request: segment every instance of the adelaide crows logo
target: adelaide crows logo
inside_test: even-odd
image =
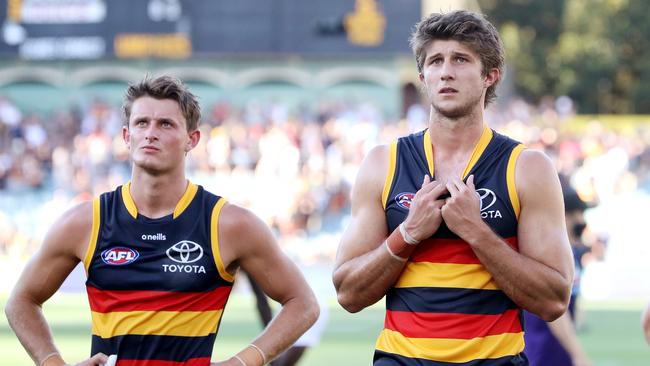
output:
[[[407,192],[403,192],[395,196],[395,200],[397,204],[401,207],[405,209],[410,209],[411,203],[414,197],[414,193]]]

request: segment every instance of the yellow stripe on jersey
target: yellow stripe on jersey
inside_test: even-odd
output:
[[[177,204],[173,212],[173,219],[177,218],[178,216],[182,214],[184,210],[188,207],[192,200],[195,196],[198,190],[198,186],[188,181],[188,185],[183,195]]]
[[[516,188],[515,176],[516,164],[519,156],[525,147],[521,144],[518,144],[512,151],[509,158],[507,166],[506,175],[506,183],[511,204],[515,212],[516,217],[518,218],[520,211],[520,204]]]
[[[411,358],[417,358],[442,362],[448,362],[461,363],[479,359],[497,358],[519,354],[523,351],[524,347],[523,333],[508,333],[470,339],[421,338],[409,338],[396,331],[384,329],[377,340],[376,349],[382,351],[400,355]]]
[[[423,140],[423,144],[429,172],[429,177],[432,181],[434,178],[434,167],[433,148],[430,135],[430,131],[428,128],[424,135]]]
[[[480,264],[461,264],[441,263],[419,262],[410,262],[404,269],[400,277],[394,287],[398,288],[419,287],[467,288],[470,289],[498,289],[496,283],[489,272]]]
[[[137,219],[138,212],[134,201],[130,193],[130,186],[131,182],[127,182],[127,183],[123,185],[121,190],[122,198],[124,204],[127,210],[134,219]]]
[[[83,261],[86,274],[87,276],[91,261],[95,251],[98,238],[100,223],[101,225],[100,204],[100,197],[95,197],[92,202],[92,224],[91,233],[87,249]]]
[[[107,313],[91,312],[92,320],[92,333],[102,338],[109,338],[122,335],[161,335],[194,337],[205,336],[216,332],[217,326],[221,317],[223,310],[201,312],[193,311],[176,312],[172,311],[145,311],[115,312]]]
[[[477,144],[474,149],[470,158],[461,177],[463,179],[465,179],[471,170],[480,158],[487,147],[493,136],[492,130],[486,126],[484,128],[480,138]]]
[[[392,187],[392,184],[396,167],[397,149],[397,142],[394,142],[389,145],[389,159],[388,170],[382,194],[382,205],[385,210],[388,200],[388,196]]]
[[[220,198],[213,208],[211,216],[211,244],[214,260],[219,273],[222,278],[227,281],[232,282],[234,281],[234,276],[227,272],[222,260],[220,252],[219,237],[219,232],[218,230],[220,213],[222,209],[226,202],[226,198]]]

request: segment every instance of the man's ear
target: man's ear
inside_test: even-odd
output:
[[[200,135],[200,130],[198,128],[188,133],[189,139],[185,147],[185,151],[186,153],[190,151],[197,146],[197,145],[200,140],[201,134]]]
[[[122,127],[122,136],[127,148],[130,148],[130,132],[127,125],[126,127],[126,125]]]
[[[488,88],[496,83],[500,78],[500,73],[499,69],[495,68],[494,68],[490,70],[489,70],[485,77],[484,82],[485,87]]]

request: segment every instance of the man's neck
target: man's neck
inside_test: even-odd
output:
[[[434,153],[447,155],[456,153],[471,152],[480,138],[484,128],[482,109],[458,118],[448,118],[438,113],[432,108],[430,116],[429,126],[431,141],[435,149]]]
[[[132,178],[130,188],[130,193],[140,214],[150,218],[159,218],[171,214],[187,189],[188,181],[183,174],[152,175],[137,169],[133,169]]]

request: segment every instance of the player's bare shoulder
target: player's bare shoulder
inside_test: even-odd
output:
[[[355,197],[370,195],[380,197],[384,187],[384,183],[388,174],[390,155],[390,145],[378,145],[371,149],[364,159],[360,167],[355,182],[354,187],[353,202]]]
[[[523,172],[527,174],[533,174],[536,172],[550,168],[553,169],[553,164],[551,159],[543,152],[539,150],[526,148],[528,149],[523,149],[517,163],[517,170],[523,169]]]
[[[236,204],[226,203],[222,209],[219,221],[219,230],[224,236],[229,238],[239,236],[247,236],[249,230],[253,229],[257,226],[264,226],[264,223],[253,213],[249,210]]]
[[[515,177],[517,192],[523,203],[529,201],[544,201],[551,198],[555,201],[561,199],[561,190],[556,170],[553,163],[549,157],[541,151],[532,149],[525,149],[521,153],[516,165]]]
[[[86,201],[77,204],[65,211],[54,223],[50,228],[45,237],[43,244],[43,250],[50,251],[63,252],[67,254],[72,254],[82,261],[87,249],[93,225],[93,201]]]
[[[230,263],[234,262],[251,251],[263,249],[263,246],[268,244],[269,239],[273,240],[273,237],[267,225],[257,216],[254,213],[247,209],[232,203],[226,203],[222,209],[220,214],[218,226],[220,251],[225,265],[228,269]]]

